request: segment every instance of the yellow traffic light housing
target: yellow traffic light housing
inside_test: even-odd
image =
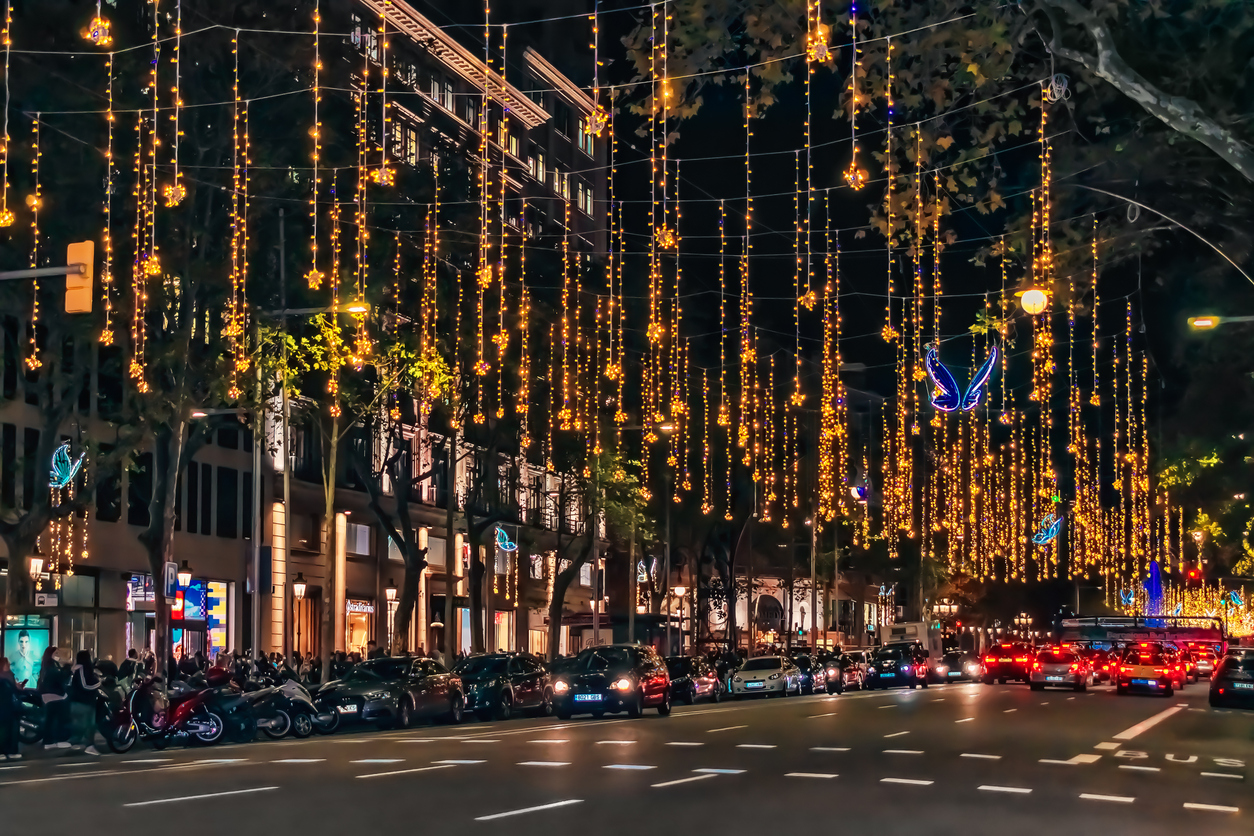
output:
[[[65,312],[70,314],[91,313],[93,304],[94,274],[94,240],[68,244],[66,265],[72,270],[78,268],[79,272],[66,272]]]

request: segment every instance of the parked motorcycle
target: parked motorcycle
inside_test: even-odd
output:
[[[339,718],[336,712],[322,710],[316,706],[308,690],[285,669],[280,669],[272,665],[259,663],[243,687],[257,720],[257,724],[264,734],[274,739],[282,738],[289,732],[299,738],[306,738],[314,732],[328,733],[338,726]]]
[[[116,680],[116,667],[111,662],[101,663],[98,669],[101,674],[100,687],[97,692],[96,713],[97,727],[103,736],[108,737],[113,718],[125,699],[125,693]],[[44,739],[46,722],[46,707],[40,695],[33,689],[27,689],[19,692],[20,706],[18,720],[19,741],[28,745],[33,745]]]
[[[191,682],[175,682],[167,690],[161,677],[150,677],[135,688],[110,721],[105,736],[110,749],[118,753],[128,752],[137,740],[148,740],[157,748],[163,748],[172,741],[196,742],[208,745],[216,743],[226,734],[241,742],[253,738],[257,726],[250,704],[240,689],[230,681],[230,673],[220,668],[211,668],[206,675]]]

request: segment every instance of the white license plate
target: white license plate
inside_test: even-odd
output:
[[[1059,682],[1064,681],[1064,676],[1046,676],[1046,681],[1055,682]]]
[[[765,683],[758,681],[745,682],[744,687],[747,689],[759,689],[764,687]]]
[[[956,671],[952,671],[948,673],[948,676],[954,677],[955,676],[960,676],[961,674],[960,672]]]
[[[358,707],[355,705],[337,705],[336,710],[342,714],[354,714],[358,712]]]
[[[1245,690],[1254,690],[1254,683],[1244,683],[1234,682],[1232,686],[1236,689]]]
[[[599,694],[577,694],[573,697],[575,702],[599,702],[603,700],[603,696]]]

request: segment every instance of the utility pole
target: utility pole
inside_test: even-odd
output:
[[[591,509],[589,529],[589,534],[591,538],[590,551],[590,559],[593,580],[592,589],[592,608],[593,646],[600,646],[600,625],[599,612],[602,599],[601,588],[601,578],[599,554],[598,496],[597,487],[597,469],[598,462],[594,462],[591,470],[592,484]]]
[[[810,645],[812,652],[817,648],[818,598],[817,559],[817,531],[819,522],[817,514],[811,519],[810,534],[810,565],[811,587],[811,608]]]
[[[670,583],[671,561],[671,507],[672,499],[670,486],[672,477],[668,469],[663,500],[665,507],[665,532],[664,555],[663,593],[666,604],[665,655],[671,655],[672,649],[671,600]]]
[[[291,535],[292,530],[291,471],[294,458],[290,446],[290,404],[288,394],[288,376],[287,313],[281,315],[281,352],[283,373],[281,390],[282,408],[282,439],[281,448],[283,452],[283,488],[285,572],[290,575]],[[285,272],[285,209],[280,207],[279,247],[280,304],[282,311],[287,309]],[[291,584],[284,582],[285,613],[290,612],[297,630],[297,646],[294,650],[299,651],[299,616],[295,611],[295,601],[291,596]],[[290,656],[289,640],[292,632],[284,629],[284,655]]]
[[[631,527],[629,542],[629,589],[628,612],[628,634],[627,641],[633,645],[636,641],[635,620],[636,614],[636,605],[638,593],[637,585],[638,581],[637,572],[636,545],[636,526],[634,520]]]

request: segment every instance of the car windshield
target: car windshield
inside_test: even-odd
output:
[[[464,660],[455,667],[455,671],[461,675],[468,676],[499,675],[506,673],[508,664],[508,657],[502,656],[473,656]]]
[[[879,650],[875,655],[875,658],[879,660],[899,660],[903,658],[903,650],[900,648],[887,648]]]
[[[1070,652],[1060,651],[1043,651],[1038,656],[1038,661],[1044,664],[1069,664],[1076,661],[1076,656]]]
[[[782,660],[777,657],[763,657],[748,660],[741,668],[742,671],[777,670],[782,667]]]
[[[619,671],[630,667],[634,664],[631,651],[626,648],[616,647],[587,648],[574,657],[555,662],[552,667],[554,673],[566,673],[570,674],[592,672]]]
[[[994,645],[986,652],[990,655],[1008,655],[1014,652],[1010,646]]]
[[[688,676],[692,670],[692,660],[684,658],[668,658],[667,663],[668,671],[671,677]]]
[[[408,659],[377,659],[358,664],[345,675],[344,680],[350,682],[364,682],[394,680],[403,676],[412,668],[412,661]]]
[[[1244,655],[1242,656],[1229,656],[1224,663],[1224,672],[1230,673],[1240,671],[1248,673],[1254,673],[1254,655]]]
[[[1127,652],[1123,660],[1125,664],[1146,666],[1151,665],[1161,665],[1165,663],[1165,657],[1161,650],[1157,648],[1131,648]]]
[[[948,664],[954,664],[960,662],[964,654],[957,652],[946,653],[943,659]]]

